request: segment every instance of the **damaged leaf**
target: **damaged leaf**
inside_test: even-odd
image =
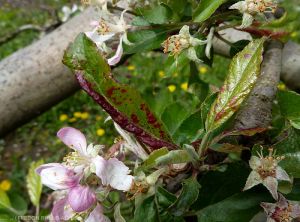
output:
[[[244,100],[246,99],[254,85],[260,72],[260,66],[262,61],[263,45],[265,38],[260,38],[262,39],[255,40],[251,42],[240,52],[233,58],[231,63],[229,67],[229,72],[223,86],[220,91],[217,98],[214,102],[208,114],[206,121],[206,130],[213,130],[219,127],[223,124],[237,111]]]
[[[96,45],[84,34],[79,34],[73,43],[69,47],[65,53],[63,62],[74,72],[81,87],[111,116],[113,120],[117,123],[124,129],[132,133],[140,140],[151,148],[156,149],[162,147],[175,148],[171,138],[163,123],[156,117],[139,93],[139,92],[125,84],[122,84],[114,80],[109,66],[106,61],[98,50]]]

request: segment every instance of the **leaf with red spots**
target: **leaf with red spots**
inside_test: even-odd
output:
[[[227,121],[239,108],[242,103],[249,94],[255,83],[260,72],[260,66],[262,61],[263,45],[266,38],[262,38],[251,42],[240,52],[233,58],[231,63],[229,67],[229,72],[223,86],[220,91],[217,98],[212,105],[207,117],[206,122],[206,127],[207,131],[213,130],[219,127]]]
[[[155,116],[141,96],[136,90],[126,85],[120,83],[114,80],[111,74],[111,70],[106,61],[98,50],[96,45],[84,34],[79,34],[75,41],[69,47],[65,53],[63,63],[73,70],[80,85],[107,113],[109,113],[113,120],[117,123],[124,129],[132,133],[141,141],[153,149],[156,149],[162,147],[175,148],[171,138],[163,123]]]

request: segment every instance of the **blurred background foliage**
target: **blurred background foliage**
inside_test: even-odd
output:
[[[43,158],[47,162],[55,162],[61,159],[68,150],[56,137],[56,133],[62,126],[70,126],[81,129],[87,136],[88,140],[96,144],[104,144],[108,147],[113,144],[114,140],[117,135],[110,121],[104,122],[107,116],[91,98],[82,91],[78,91],[72,96],[25,125],[0,140],[0,189],[9,193],[18,193],[24,200],[29,201],[25,191],[24,179],[31,161]],[[66,5],[70,7],[74,4],[81,4],[76,0],[14,0],[0,0],[0,60],[11,54],[15,51],[30,44],[57,27],[61,24],[61,8]],[[189,67],[179,70],[165,70],[164,65],[169,59],[160,53],[151,52],[133,56],[126,61],[123,66],[113,69],[117,79],[125,83],[129,83],[139,90],[149,102],[159,97],[159,92],[164,92],[175,100],[189,98],[193,92],[187,90],[189,82]],[[202,64],[198,68],[198,77],[205,83],[211,84],[212,88],[221,86],[228,68],[229,60],[215,55],[213,68]],[[298,0],[287,0],[281,2],[289,13],[294,31],[290,33],[290,38],[300,43],[300,4]],[[30,25],[35,28],[22,31],[18,30],[25,25]],[[285,89],[282,84],[280,89]]]

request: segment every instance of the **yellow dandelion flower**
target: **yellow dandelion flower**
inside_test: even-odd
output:
[[[159,77],[163,78],[165,76],[165,72],[162,70],[161,69],[158,73]]]
[[[73,117],[74,118],[70,118],[69,121],[71,123],[78,121],[77,120],[77,118]]]
[[[200,66],[199,69],[200,73],[203,74],[207,73],[208,70],[207,67],[203,66]]]
[[[73,115],[75,118],[81,118],[82,113],[80,112],[74,112]]]
[[[189,83],[185,82],[181,84],[181,89],[185,91],[189,90],[188,89],[188,84]]]
[[[82,113],[81,114],[81,119],[88,119],[89,117],[89,113],[88,112],[84,112]]]
[[[96,117],[97,122],[98,121],[102,120],[102,116],[98,115]]]
[[[11,187],[11,182],[8,180],[3,180],[0,184],[0,189],[4,191],[9,191]]]
[[[286,85],[283,83],[279,83],[277,86],[278,89],[282,91],[286,90]]]
[[[67,120],[68,119],[68,115],[64,114],[62,114],[59,116],[59,120],[62,122]]]
[[[168,89],[171,93],[175,91],[176,90],[176,86],[174,85],[170,85],[169,84]]]
[[[98,128],[96,132],[97,134],[97,135],[101,137],[102,136],[105,134],[105,130],[101,128],[99,128],[99,130]]]
[[[127,68],[130,72],[131,71],[135,70],[135,66],[134,65],[131,65],[127,66]]]

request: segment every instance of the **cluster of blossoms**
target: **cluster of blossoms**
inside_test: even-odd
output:
[[[243,15],[243,19],[242,24],[239,28],[245,28],[251,25],[254,19],[254,16],[259,15],[265,15],[263,14],[269,12],[273,12],[275,11],[277,7],[277,3],[273,0],[246,0],[244,1],[240,1],[231,6],[229,9],[236,9],[240,11]]]
[[[162,43],[162,45],[164,49],[164,53],[166,53],[170,52],[170,55],[174,56],[175,58],[181,53],[186,52],[186,55],[189,59],[198,63],[199,63],[203,62],[198,58],[195,47],[206,44],[206,48],[205,52],[207,57],[210,58],[210,51],[212,44],[212,40],[213,36],[214,28],[211,28],[209,34],[207,38],[207,40],[201,40],[190,35],[189,26],[185,25],[184,25],[179,32],[179,34],[170,36],[169,38]]]
[[[51,214],[54,221],[68,220],[72,218],[85,217],[87,222],[110,221],[103,213],[103,209],[97,198],[101,193],[108,193],[110,189],[114,189],[122,191],[129,191],[134,183],[134,177],[130,175],[129,168],[116,158],[105,158],[99,155],[102,151],[103,146],[91,144],[87,146],[86,138],[79,130],[69,127],[65,127],[58,131],[57,135],[64,144],[74,150],[64,158],[64,163],[51,163],[42,165],[35,170],[41,177],[42,183],[52,189],[59,192],[60,199],[55,202]],[[97,182],[87,186],[89,178]]]

